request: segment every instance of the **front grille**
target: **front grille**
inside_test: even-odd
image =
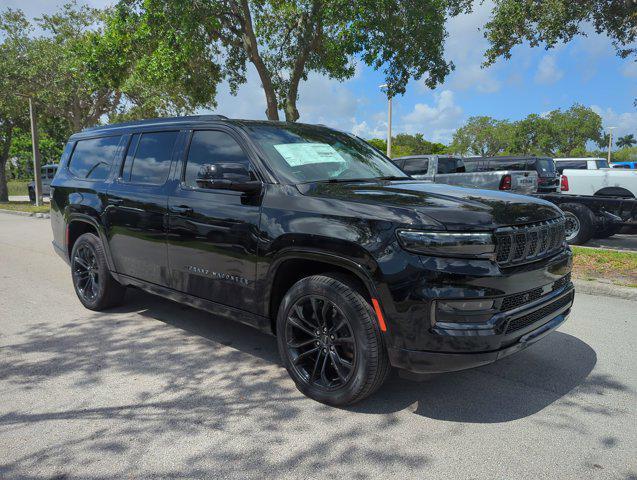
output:
[[[543,287],[537,287],[537,288],[504,297],[500,306],[500,311],[505,312],[519,307],[539,299],[545,294]],[[571,276],[568,274],[553,283],[551,291],[555,291],[569,284]]]
[[[495,235],[496,241],[496,261],[502,266],[512,265],[530,262],[550,255],[562,247],[565,240],[564,218],[517,227],[509,227],[498,230]]]
[[[508,334],[519,330],[529,326],[572,302],[574,294],[570,292],[570,294],[527,315],[511,320],[507,326],[505,334]]]

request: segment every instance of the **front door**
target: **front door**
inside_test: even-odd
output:
[[[167,204],[168,200],[167,185],[172,160],[180,131],[166,131],[135,133],[130,139],[125,159],[117,178],[107,191],[106,223],[108,240],[115,267],[118,273],[167,287],[170,283],[167,265],[166,235],[167,231]]]
[[[255,312],[255,286],[258,236],[261,205],[261,195],[211,188],[196,180],[204,167],[225,164],[242,164],[254,175],[250,160],[238,137],[230,130],[219,129],[215,130],[196,130],[192,133],[184,162],[178,170],[179,180],[168,201],[169,215],[168,258],[173,288],[197,297]]]

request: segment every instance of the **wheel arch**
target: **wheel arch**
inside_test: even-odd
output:
[[[594,196],[612,197],[631,198],[635,198],[635,195],[629,190],[622,187],[615,186],[611,187],[605,187],[595,192]]]
[[[294,283],[303,278],[313,275],[324,273],[336,273],[351,281],[351,285],[355,288],[369,301],[373,298],[378,298],[378,293],[370,272],[360,264],[353,260],[327,252],[307,249],[296,249],[283,252],[271,263],[265,280],[264,303],[266,314],[270,319],[272,331],[276,335],[276,317],[279,306],[285,294]]]
[[[67,218],[65,245],[68,257],[70,258],[74,244],[81,235],[85,233],[94,233],[100,240],[105,253],[109,270],[113,273],[115,270],[108,242],[104,230],[100,224],[93,216],[81,213],[68,213]]]

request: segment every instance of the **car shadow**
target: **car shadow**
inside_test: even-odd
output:
[[[577,387],[593,391],[603,391],[607,389],[625,390],[623,385],[601,375],[590,375],[597,361],[596,352],[587,344],[574,336],[557,331],[522,352],[489,365],[465,371],[432,375],[414,375],[407,372],[394,371],[389,379],[380,390],[369,398],[348,408],[349,411],[368,414],[387,414],[410,408],[416,414],[435,419],[460,422],[479,423],[505,422],[529,416],[543,409]],[[268,362],[280,364],[275,338],[244,325],[216,317],[189,307],[163,300],[158,304],[157,299],[142,292],[134,291],[129,294],[129,303],[119,311],[129,311],[141,308],[139,313],[192,333],[251,354]]]

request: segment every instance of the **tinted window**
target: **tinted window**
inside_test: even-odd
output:
[[[77,142],[69,163],[68,167],[72,174],[78,178],[96,180],[103,180],[108,176],[121,136],[81,140]]]
[[[556,162],[558,173],[562,174],[565,169],[576,169],[587,170],[587,161],[583,160],[571,160],[569,161],[562,161]]]
[[[403,170],[407,173],[411,175],[426,175],[428,170],[429,160],[428,158],[414,158],[410,159],[406,159],[404,165]]]
[[[488,162],[488,165],[485,171],[500,171],[504,170],[515,171],[525,171],[529,168],[533,168],[533,166],[527,168],[527,163],[525,159],[493,159]]]
[[[607,160],[597,160],[595,161],[597,169],[608,168],[609,168],[609,165]]]
[[[440,157],[438,160],[438,174],[456,173],[460,173],[465,172],[465,168],[464,163],[461,159],[455,158],[444,157]]]
[[[142,183],[158,185],[165,183],[170,169],[173,148],[179,132],[175,131],[169,131],[167,132],[158,132],[139,134],[135,134],[131,140],[128,151],[122,171],[122,178],[126,181],[134,183]]]
[[[191,187],[197,187],[196,179],[202,166],[206,164],[231,163],[239,163],[244,165],[247,170],[250,166],[249,160],[238,143],[228,134],[220,131],[196,131],[193,135],[190,146],[184,176],[184,183]]]
[[[556,173],[556,169],[554,160],[549,158],[543,159],[538,159],[534,162],[536,162],[536,170],[539,176],[547,177],[548,176],[554,176]]]

